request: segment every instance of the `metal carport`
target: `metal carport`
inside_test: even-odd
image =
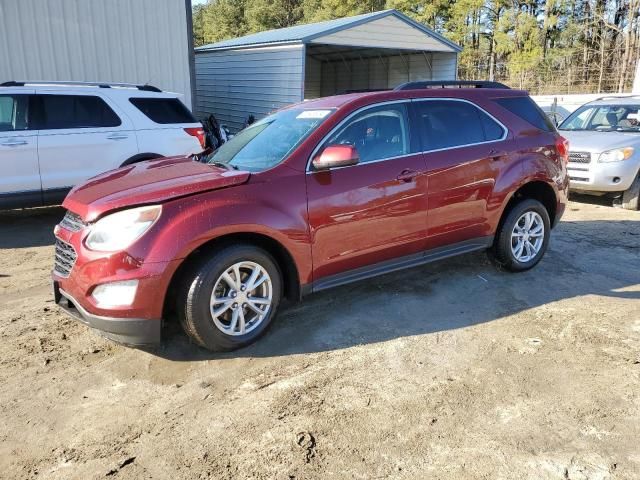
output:
[[[268,31],[203,46],[196,49],[195,63],[196,83],[196,113],[200,116],[213,114],[233,131],[240,129],[247,116],[251,114],[259,118],[280,107],[303,100],[355,90],[392,88],[403,82],[418,80],[452,80],[456,79],[458,46],[430,29],[395,10],[387,10],[379,12],[324,22]]]

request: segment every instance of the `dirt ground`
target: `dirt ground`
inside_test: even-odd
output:
[[[60,208],[0,213],[0,479],[91,479],[95,478],[158,479],[315,479],[338,478],[369,479],[640,479],[640,213],[613,208],[586,197],[572,201],[543,262],[532,271],[516,275],[497,271],[480,252],[317,294],[282,311],[269,333],[254,346],[232,354],[215,355],[191,345],[176,325],[169,325],[163,346],[149,353],[112,344],[58,311],[53,302],[48,279],[53,257],[52,230],[63,214]]]

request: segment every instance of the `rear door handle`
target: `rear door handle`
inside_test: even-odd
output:
[[[128,135],[120,134],[112,134],[107,137],[106,138],[110,140],[123,140],[128,138]]]
[[[403,182],[409,182],[413,180],[417,175],[418,177],[418,172],[413,170],[408,169],[404,169],[401,173],[397,175],[396,180]]]
[[[1,145],[6,146],[13,147],[15,146],[26,145],[28,141],[24,140],[10,139],[2,142]]]

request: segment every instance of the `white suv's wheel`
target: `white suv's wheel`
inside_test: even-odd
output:
[[[630,188],[626,190],[623,194],[622,199],[622,204],[623,208],[630,210],[640,210],[640,172],[636,177]]]

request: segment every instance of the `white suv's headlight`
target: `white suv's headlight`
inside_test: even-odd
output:
[[[630,147],[626,147],[624,148],[616,149],[603,152],[599,157],[599,162],[605,163],[606,162],[613,162],[622,161],[627,159],[631,157],[634,152],[634,148]]]
[[[160,216],[162,209],[160,205],[156,205],[129,209],[117,212],[107,216],[99,220],[93,225],[85,243],[88,248],[92,250],[113,252],[122,250],[130,245],[148,231]]]

